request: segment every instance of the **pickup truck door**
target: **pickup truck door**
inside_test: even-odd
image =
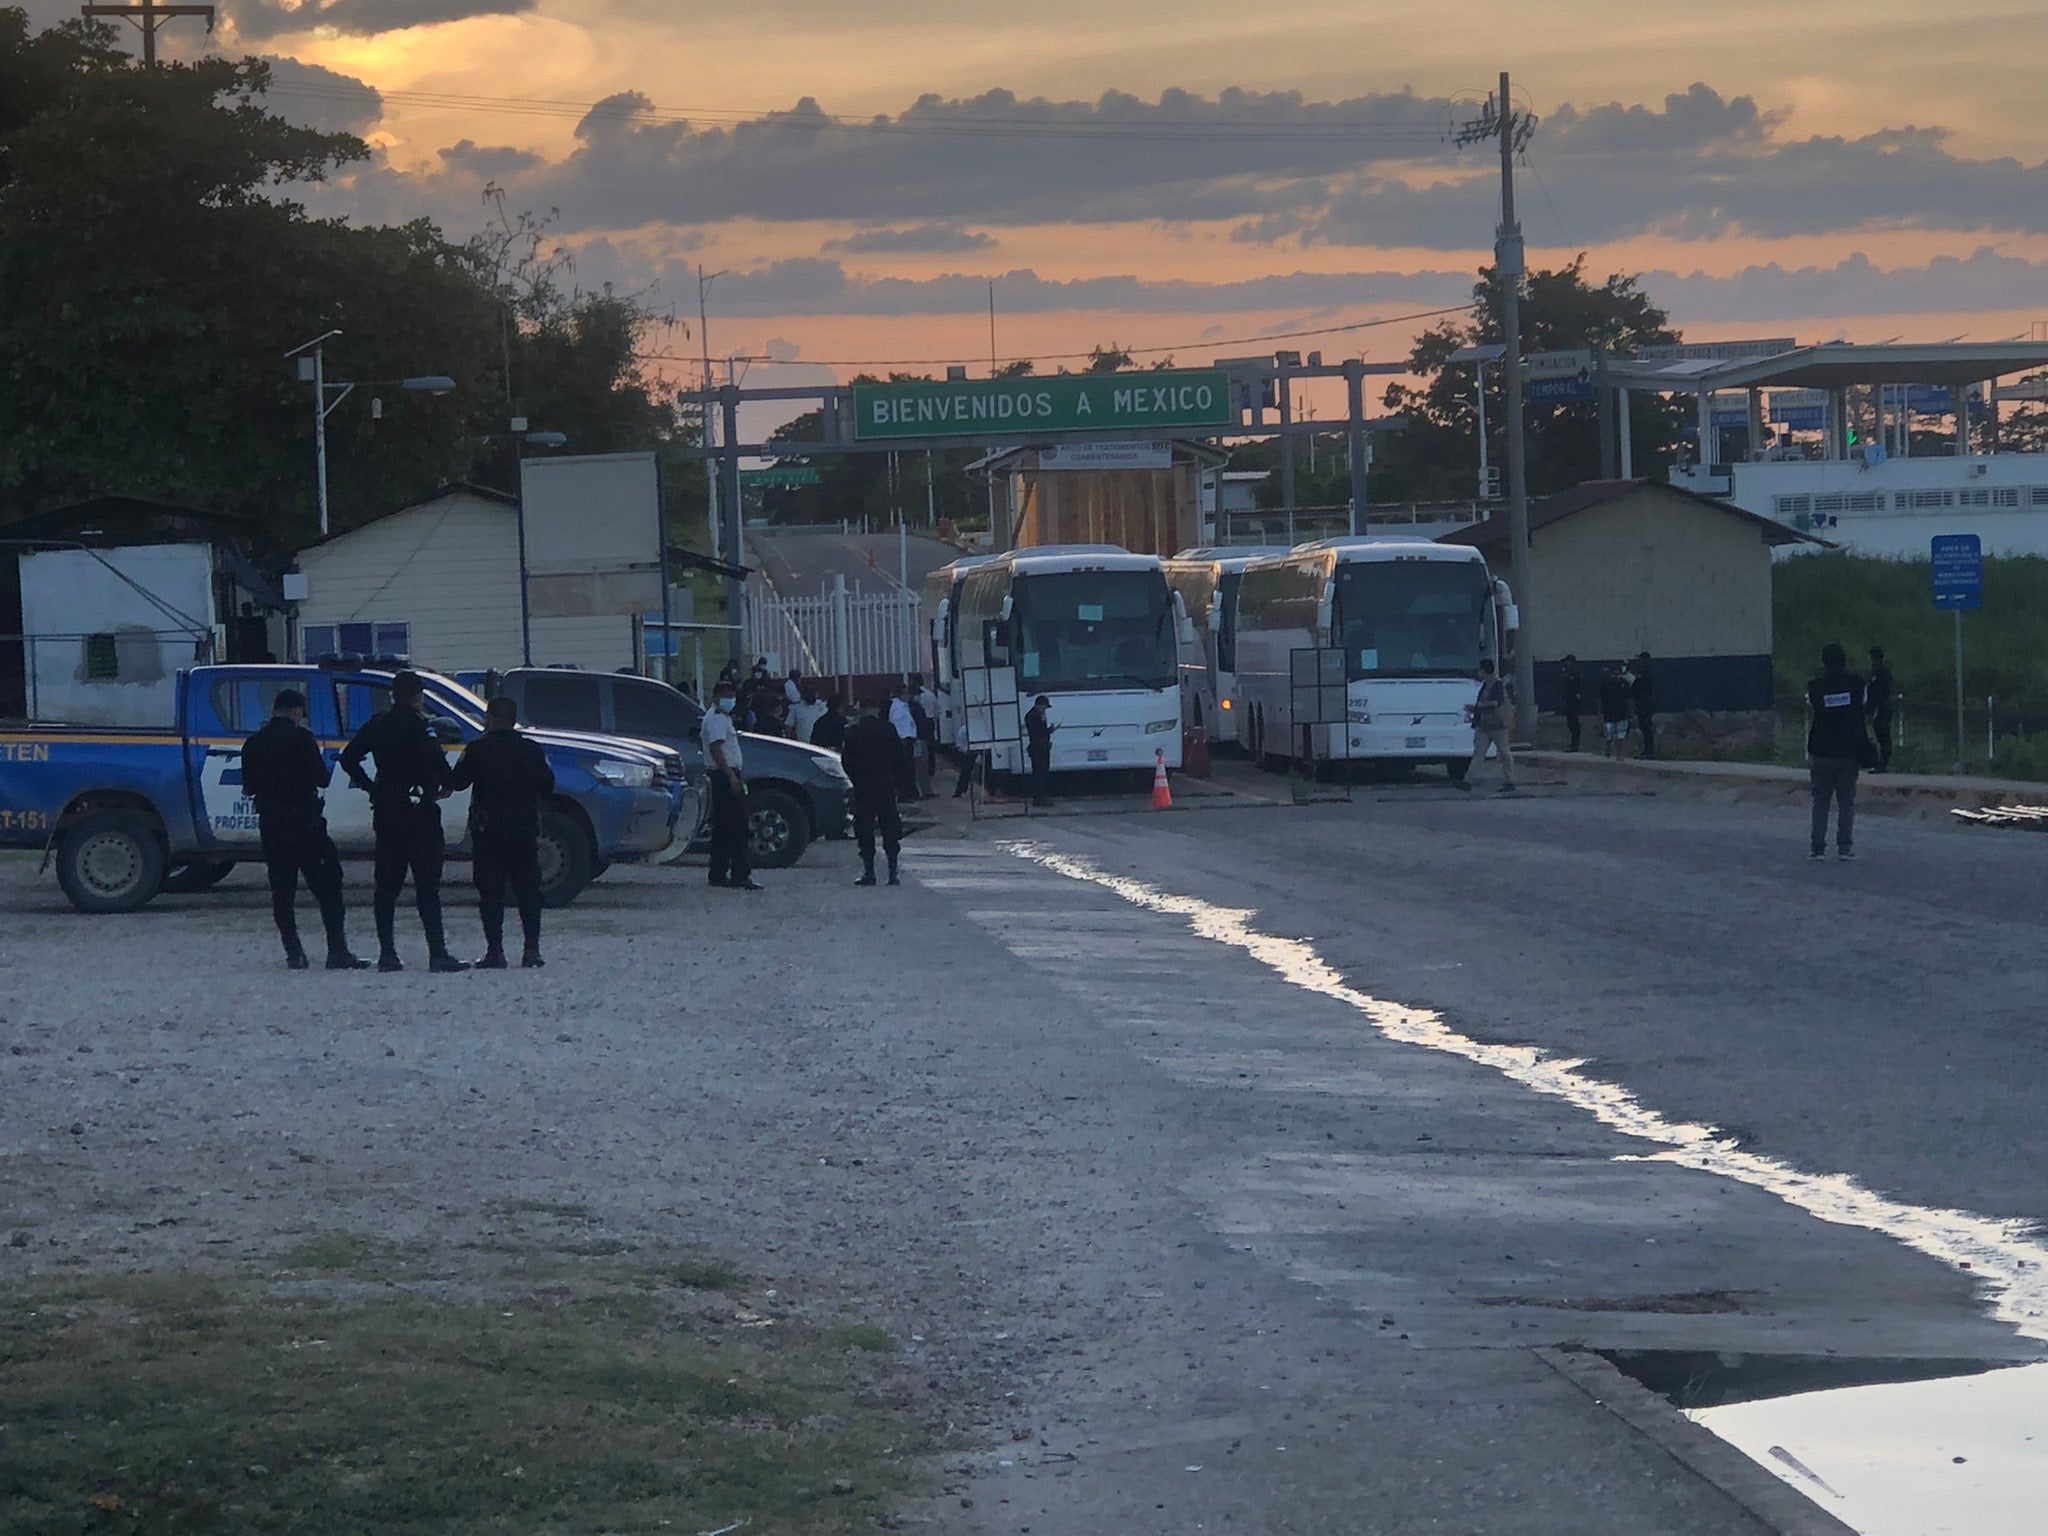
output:
[[[196,675],[187,705],[188,758],[192,773],[194,821],[203,841],[229,849],[257,847],[260,838],[255,807],[242,788],[242,749],[247,737],[270,717],[276,693],[301,681],[270,668],[255,674],[216,667]]]
[[[375,714],[391,707],[392,697],[388,683],[378,679],[347,678],[335,680],[328,693],[330,716],[339,725],[336,733],[322,742],[330,761],[336,760],[350,738]],[[375,840],[369,797],[350,783],[337,767],[326,797],[326,817],[330,834],[342,854],[363,854],[374,850]],[[469,791],[457,791],[441,803],[443,830],[451,848],[467,840]],[[460,753],[460,743],[444,748],[451,760]],[[376,765],[372,759],[367,769],[374,778]],[[429,717],[435,713],[429,696]]]

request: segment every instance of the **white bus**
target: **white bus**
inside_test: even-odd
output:
[[[1465,776],[1475,738],[1464,708],[1474,699],[1477,663],[1489,657],[1499,666],[1517,618],[1506,583],[1492,580],[1478,549],[1406,539],[1366,537],[1330,539],[1302,545],[1284,557],[1255,562],[1243,573],[1237,594],[1236,679],[1242,738],[1255,758],[1270,767],[1291,758],[1442,763],[1455,781]],[[1305,648],[1341,648],[1346,682],[1346,725],[1296,723],[1292,715],[1291,652]]]
[[[1211,745],[1240,746],[1236,704],[1235,658],[1236,592],[1243,570],[1255,560],[1289,554],[1288,547],[1223,546],[1186,550],[1163,563],[1167,581],[1179,598],[1194,631],[1194,644],[1183,649],[1179,663],[1184,727],[1204,729]]]
[[[939,701],[939,717],[935,724],[939,744],[949,752],[954,748],[963,713],[957,683],[961,663],[954,615],[958,612],[962,586],[969,570],[987,563],[993,556],[966,556],[928,573],[922,588],[920,611],[929,646],[928,678]]]
[[[997,772],[1024,772],[1021,717],[1039,694],[1050,699],[1053,772],[1151,769],[1162,750],[1169,768],[1182,762],[1177,656],[1187,625],[1179,603],[1166,584],[1158,556],[1135,555],[1113,546],[1048,546],[1001,554],[966,571],[955,619],[957,653],[963,667],[1012,666],[1019,696],[1018,745],[995,748],[989,764]]]

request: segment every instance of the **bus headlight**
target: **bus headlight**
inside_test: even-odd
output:
[[[606,783],[619,787],[636,788],[649,788],[652,784],[654,771],[651,764],[618,759],[599,759],[593,766],[593,774]]]
[[[1147,734],[1165,733],[1175,729],[1180,723],[1176,720],[1170,719],[1150,722],[1146,725],[1145,730]]]

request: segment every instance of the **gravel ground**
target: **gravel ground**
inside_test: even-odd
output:
[[[29,864],[0,861],[0,1279],[17,1284],[86,1267],[259,1266],[323,1233],[388,1238],[454,1266],[536,1238],[538,1211],[567,1211],[559,1247],[727,1258],[750,1276],[749,1305],[852,1316],[890,1331],[936,1425],[954,1431],[944,1498],[903,1518],[932,1528],[1047,1533],[1239,1531],[1706,1536],[1782,1529],[1643,1439],[1538,1356],[1537,1347],[1590,1338],[1613,1346],[1826,1352],[1877,1335],[1896,1353],[1988,1356],[2005,1337],[1971,1303],[1969,1282],[1879,1236],[1823,1226],[1760,1193],[1678,1169],[1614,1161],[1638,1146],[1464,1064],[1373,1038],[1346,1009],[1279,985],[1231,950],[999,851],[997,839],[1025,834],[1176,888],[1259,905],[1280,933],[1309,933],[1382,992],[1524,1038],[1643,1019],[1660,977],[1588,1001],[1541,943],[1474,948],[1469,933],[1505,893],[1544,888],[1613,957],[1639,951],[1653,911],[1678,945],[1708,893],[1660,878],[1674,846],[1778,836],[1745,810],[1697,808],[1658,822],[1621,801],[1485,807],[1460,799],[968,825],[952,819],[912,840],[904,889],[852,890],[852,848],[824,844],[752,897],[706,890],[700,868],[616,869],[550,923],[546,971],[441,977],[284,971],[256,873],[116,919],[76,917]],[[1799,896],[1736,882],[1744,921],[1774,932]],[[1697,977],[1660,978],[1679,1008],[1702,1007]],[[1644,1055],[1717,1082],[1669,1044]],[[460,890],[451,929],[473,936],[473,910]]]

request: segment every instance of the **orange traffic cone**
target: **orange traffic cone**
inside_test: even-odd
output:
[[[1162,749],[1157,749],[1156,755],[1155,775],[1152,790],[1152,808],[1156,810],[1172,809],[1172,798]]]

